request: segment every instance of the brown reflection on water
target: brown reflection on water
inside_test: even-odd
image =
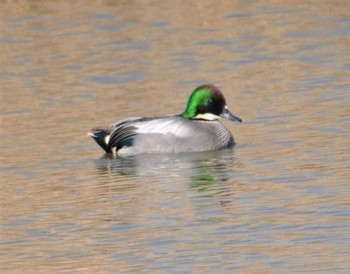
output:
[[[298,3],[291,1],[246,2],[240,1],[188,1],[177,4],[161,1],[98,1],[87,4],[83,1],[67,1],[51,3],[44,1],[4,1],[0,8],[1,165],[1,200],[0,270],[7,272],[138,272],[146,271],[163,272],[171,268],[176,272],[246,272],[349,271],[348,219],[349,143],[349,75],[346,51],[349,45],[349,10],[347,1],[325,1]],[[202,82],[213,82],[223,90],[231,110],[245,121],[241,125],[225,123],[233,132],[238,145],[234,149],[223,152],[195,155],[148,156],[122,160],[102,157],[102,152],[85,134],[91,127],[109,124],[124,117],[160,115],[182,112],[191,91]]]

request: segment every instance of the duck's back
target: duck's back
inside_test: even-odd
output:
[[[230,132],[224,125],[217,121],[211,121],[187,119],[177,116],[169,116],[165,117],[129,120],[115,125],[115,129],[111,136],[121,135],[125,129],[131,128],[132,143],[117,148],[117,155],[132,155],[144,153],[175,153],[184,152],[205,151],[222,149],[233,145],[234,141]]]

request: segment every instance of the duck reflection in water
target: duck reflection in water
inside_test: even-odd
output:
[[[118,182],[127,180],[132,184],[148,183],[150,180],[165,183],[171,183],[188,178],[190,182],[190,187],[199,191],[205,191],[207,187],[212,186],[215,182],[226,181],[232,177],[232,170],[234,163],[233,148],[216,151],[191,153],[167,154],[137,155],[124,158],[117,157],[112,154],[108,154],[96,161],[98,173],[105,183],[109,182],[114,184]]]

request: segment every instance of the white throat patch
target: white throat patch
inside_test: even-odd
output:
[[[205,113],[203,114],[199,114],[192,118],[197,119],[201,119],[213,121],[217,120],[221,117],[211,113]]]

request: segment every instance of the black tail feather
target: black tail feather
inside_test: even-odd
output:
[[[106,141],[106,137],[110,135],[111,133],[111,131],[107,129],[93,129],[92,132],[91,132],[87,134],[92,137],[101,147],[103,149],[107,152],[105,153],[111,153],[112,151],[107,142]]]

